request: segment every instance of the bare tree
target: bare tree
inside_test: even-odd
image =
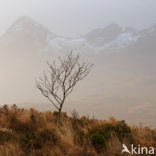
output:
[[[62,57],[58,57],[58,65],[54,60],[53,63],[51,63],[47,62],[47,63],[49,70],[48,72],[44,72],[43,76],[39,78],[36,82],[36,87],[40,90],[44,97],[46,97],[54,106],[57,109],[59,117],[60,119],[62,108],[67,97],[73,90],[74,87],[77,83],[79,81],[86,77],[89,73],[93,66],[94,65],[86,62],[80,62],[80,56],[78,55],[75,56],[72,52],[67,55],[67,57],[60,58]]]

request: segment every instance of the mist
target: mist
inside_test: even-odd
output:
[[[155,52],[156,28],[155,24],[156,20],[156,2],[153,0],[120,0],[116,1],[112,0],[101,0],[97,1],[84,0],[69,0],[65,1],[57,0],[44,0],[23,1],[17,0],[11,1],[0,1],[1,10],[0,11],[0,65],[0,105],[9,104],[17,104],[21,107],[34,107],[42,111],[47,110],[55,111],[50,104],[41,94],[37,89],[35,85],[35,80],[47,69],[46,62],[47,60],[51,61],[57,58],[57,56],[62,56],[72,50],[76,53],[81,51],[82,58],[90,61],[94,66],[93,70],[86,79],[76,86],[75,90],[68,99],[63,110],[69,112],[75,109],[82,115],[94,115],[98,118],[106,118],[112,116],[129,121],[138,123],[144,120],[146,124],[154,126],[153,116],[155,115],[155,101],[156,83],[155,60],[156,56]],[[122,27],[132,26],[124,31]],[[111,23],[118,23],[116,24],[108,25]],[[138,118],[139,114],[143,118]]]
[[[36,20],[47,27],[53,32],[59,35],[71,37],[80,36],[88,32],[93,29],[101,27],[102,28],[111,23],[117,23],[123,26],[133,26],[140,29],[147,27],[151,25],[156,22],[156,4],[155,0],[116,0],[118,1],[110,0],[91,0],[93,1],[88,0],[82,1],[84,0],[69,0],[65,1],[57,0],[32,0],[34,1],[26,0],[21,0],[23,1],[17,0],[12,1],[6,0],[1,0],[0,3],[1,8],[0,13],[0,33],[3,34],[7,29],[15,20],[21,16],[29,16]]]

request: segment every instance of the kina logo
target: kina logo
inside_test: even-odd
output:
[[[132,143],[129,149],[125,144],[121,145],[123,146],[123,148],[121,152],[122,153],[120,154],[125,153],[136,155],[139,154],[144,155],[148,154],[146,155],[154,155],[155,154],[155,150],[154,147],[141,147],[140,145],[136,146],[135,147]]]

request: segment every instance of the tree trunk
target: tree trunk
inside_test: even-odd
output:
[[[61,125],[62,123],[62,122],[61,118],[62,120],[61,116],[62,108],[63,104],[61,104],[60,109],[58,111],[58,118],[57,116],[58,124]]]

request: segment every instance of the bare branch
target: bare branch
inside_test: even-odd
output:
[[[67,96],[72,92],[74,87],[77,83],[78,82],[83,79],[88,75],[91,70],[93,66],[94,65],[86,62],[81,63],[80,60],[80,55],[76,55],[76,56],[71,52],[64,58],[58,57],[58,62],[57,66],[55,61],[52,63],[47,62],[48,67],[49,71],[48,72],[44,72],[43,77],[39,77],[38,81],[36,81],[36,87],[40,90],[44,97],[46,97],[55,107],[59,112],[60,114],[62,109],[62,108]]]

